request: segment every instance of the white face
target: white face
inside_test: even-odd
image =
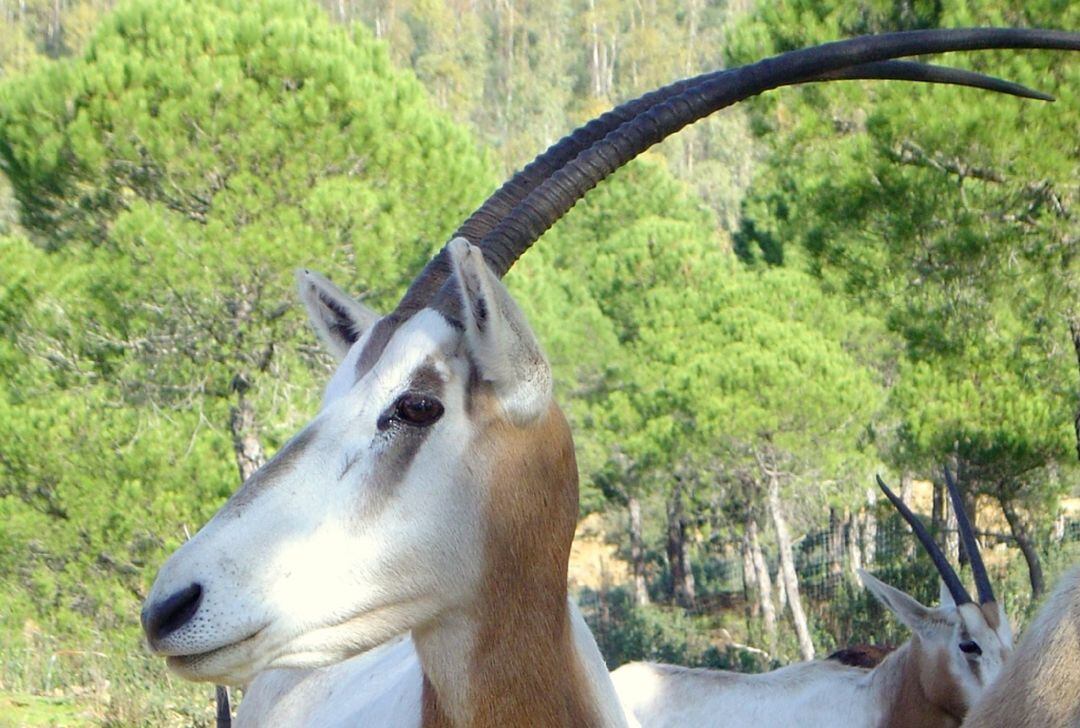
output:
[[[945,619],[947,625],[941,639],[935,641],[934,648],[949,663],[949,673],[955,677],[966,707],[972,706],[985,689],[997,676],[1012,653],[1013,648],[1011,629],[1003,611],[997,603],[980,606],[974,603],[968,603],[957,607],[951,604],[936,609]]]
[[[924,606],[909,595],[881,581],[864,571],[859,571],[863,584],[917,637],[922,656],[919,691],[933,703],[959,715],[971,707],[982,692],[1001,671],[1013,650],[1011,628],[1004,612],[997,602],[981,605],[970,602],[957,606],[947,590],[942,589],[940,606],[932,608]]]
[[[185,678],[240,685],[267,667],[324,665],[344,659],[406,631],[429,626],[471,602],[481,575],[492,464],[475,454],[480,442],[491,452],[492,423],[527,428],[551,407],[550,369],[519,309],[486,264],[481,251],[460,238],[447,246],[452,273],[435,308],[424,308],[383,335],[374,314],[314,273],[300,272],[301,295],[318,334],[341,361],[326,390],[321,412],[275,458],[253,475],[196,536],[175,552],[162,568],[143,608],[143,625],[153,652],[167,657],[169,666]]]
[[[265,667],[318,665],[341,660],[424,622],[465,599],[477,577],[478,529],[454,527],[477,523],[483,500],[469,479],[468,449],[471,427],[464,405],[470,365],[458,354],[462,337],[440,314],[426,309],[397,330],[374,366],[357,380],[357,359],[367,340],[357,341],[332,378],[320,413],[263,471],[249,480],[196,536],[177,551],[162,568],[146,604],[157,604],[196,583],[202,593],[193,618],[151,645],[155,652],[169,656],[169,666],[186,678],[240,683]],[[443,414],[431,424],[412,424],[394,414],[403,401],[429,408],[441,403]]]

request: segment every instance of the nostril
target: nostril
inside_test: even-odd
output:
[[[200,605],[203,592],[201,585],[196,582],[189,586],[171,595],[164,600],[144,609],[141,616],[144,630],[151,643],[162,640],[186,624],[196,613]]]

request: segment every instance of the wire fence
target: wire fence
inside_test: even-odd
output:
[[[793,553],[801,599],[825,611],[839,591],[858,588],[857,569],[866,569],[923,598],[936,599],[937,580],[930,560],[909,529],[899,518],[891,515],[882,519],[862,518],[832,519],[828,526],[807,532],[793,541]],[[747,586],[757,580],[744,574],[746,560],[738,540],[700,545],[692,563],[697,596],[693,613],[709,613],[740,607],[748,597]],[[1030,600],[1027,566],[1011,535],[980,533],[981,551],[993,582],[1001,584],[1019,612],[1026,609]],[[1053,527],[1033,537],[1048,586],[1070,564],[1080,562],[1080,519],[1061,519]],[[660,554],[648,566],[649,598],[663,604],[671,592],[670,574]],[[761,548],[775,598],[782,606],[784,598],[778,549],[774,542],[764,542]],[[608,588],[583,591],[578,597],[585,612],[598,615],[608,609],[603,600],[611,598]],[[955,528],[939,527],[936,537],[954,565],[958,563],[958,533]]]
[[[652,554],[646,576],[651,607],[638,608],[629,583],[607,583],[597,589],[581,589],[577,601],[610,665],[641,659],[757,672],[799,658],[791,629],[776,543],[760,544],[771,580],[769,597],[780,623],[780,645],[771,648],[762,622],[760,585],[745,577],[741,540],[700,543],[692,560],[696,592],[692,609],[674,609],[670,573],[661,554]],[[938,603],[938,575],[929,558],[904,523],[892,514],[880,519],[831,519],[829,525],[803,534],[792,544],[801,601],[809,616],[814,640],[820,650],[831,651],[835,646],[861,642],[899,644],[909,636],[860,585],[855,570],[864,568],[927,605]],[[1000,600],[1015,630],[1020,632],[1035,610],[1027,563],[1009,534],[980,532],[981,552]],[[1048,590],[1065,568],[1080,562],[1080,520],[1062,519],[1051,528],[1042,528],[1034,538]],[[953,563],[957,564],[956,529],[940,528],[936,536]]]

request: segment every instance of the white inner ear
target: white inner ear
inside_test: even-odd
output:
[[[865,587],[906,626],[914,632],[923,636],[928,636],[938,629],[939,625],[933,618],[932,611],[907,594],[879,580],[864,570],[859,570],[859,575]]]
[[[552,380],[549,364],[524,316],[503,285],[486,264],[481,250],[459,237],[448,245],[454,272],[462,300],[462,316],[468,346],[484,380],[492,383],[506,415],[517,424],[527,424],[546,412],[550,404],[552,392]]]
[[[356,301],[320,274],[301,268],[296,272],[300,297],[305,306],[312,326],[323,343],[339,362],[347,355],[351,347],[364,333],[381,318],[378,313]]]
[[[954,598],[943,580],[939,580],[939,604],[944,607],[954,607],[956,606]]]

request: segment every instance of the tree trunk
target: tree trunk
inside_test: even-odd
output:
[[[779,493],[779,480],[776,475],[769,473],[768,497],[769,507],[777,535],[781,568],[789,605],[798,639],[801,658],[806,661],[814,659],[814,648],[809,632],[807,620],[801,602],[790,537],[785,519],[782,512]]]
[[[900,493],[901,499],[911,507],[914,488],[913,479],[908,472],[902,473],[900,482],[901,488]],[[905,538],[902,546],[904,558],[911,563],[916,557],[916,539],[913,537]],[[907,533],[912,535],[912,529],[903,521],[902,528]],[[936,525],[936,520],[931,522]]]
[[[945,526],[945,516],[944,490],[943,485],[935,480],[933,484],[932,510],[931,521],[931,534],[941,543],[941,535]]]
[[[777,631],[776,612],[772,599],[772,582],[760,544],[758,536],[758,527],[755,518],[751,515],[747,522],[747,534],[758,585],[763,620],[770,654],[775,654],[777,642]]]
[[[998,499],[1010,527],[1011,532],[1026,561],[1028,567],[1033,601],[1038,599],[1045,592],[1045,582],[1040,559],[1027,527],[1023,519],[1008,499],[1000,495]]]
[[[914,490],[914,481],[910,474],[905,471],[901,474],[900,483],[900,495],[902,500],[910,506]]]
[[[829,507],[829,529],[827,537],[828,565],[828,586],[835,586],[840,583],[843,567],[843,523],[835,507]]]
[[[936,541],[941,547],[944,554],[951,559],[959,559],[959,541],[956,517],[946,492],[944,483],[935,478],[933,482],[933,501],[932,524],[931,532]]]
[[[600,40],[596,15],[595,0],[589,0],[590,24],[590,38],[591,52],[590,57],[591,61],[589,70],[590,70],[592,92],[593,98],[601,98],[602,94],[600,47]]]
[[[1055,518],[1052,530],[1052,537],[1054,544],[1059,546],[1064,539],[1066,534],[1066,529],[1068,521],[1065,512],[1060,512],[1056,518]]]
[[[878,529],[878,524],[876,504],[877,500],[877,489],[867,489],[867,501],[866,505],[859,514],[859,532],[858,536],[863,567],[867,569],[871,568],[876,558],[876,541]]]
[[[693,609],[696,599],[694,578],[690,564],[688,546],[686,538],[686,521],[682,499],[682,483],[676,478],[672,494],[668,502],[667,514],[668,520],[667,547],[666,549],[672,578],[672,597],[677,604],[687,609]]]
[[[859,512],[855,513],[847,512],[844,526],[845,540],[850,576],[854,579],[859,570],[863,568],[862,557],[863,552],[861,542],[862,532],[861,523],[866,512]]]
[[[954,559],[957,564],[960,560],[960,541],[957,517],[951,501],[952,500],[943,495],[944,505],[944,512],[945,516],[943,530],[938,542],[942,543],[944,552],[949,559]]]
[[[238,391],[237,404],[230,409],[230,427],[239,475],[242,482],[247,480],[265,461],[265,456],[260,442],[257,436],[254,407],[242,391]]]
[[[1069,318],[1069,324],[1072,341],[1077,358],[1078,367],[1080,367],[1080,313],[1071,312]],[[1080,458],[1080,405],[1078,405],[1074,413],[1074,430],[1076,437],[1076,447],[1078,458]]]
[[[967,489],[962,494],[962,501],[965,512],[968,516],[973,528],[978,532],[978,517],[977,500],[973,490]],[[958,563],[961,568],[970,566],[972,556],[968,554],[963,542],[958,533],[958,553],[959,551]],[[957,520],[954,513],[954,521]],[[958,475],[959,478],[959,470],[957,470]]]
[[[645,567],[641,510],[640,502],[636,495],[629,495],[627,499],[629,514],[629,525],[631,548],[631,562],[633,577],[633,591],[634,601],[637,606],[642,606],[650,603],[645,578]]]
[[[746,606],[746,616],[748,621],[758,618],[761,613],[762,607],[760,596],[760,585],[757,575],[753,552],[750,541],[749,522],[740,543],[740,548],[742,564],[744,595]]]
[[[782,614],[786,608],[788,603],[787,598],[786,583],[783,577],[782,564],[778,562],[774,583],[776,587],[776,602],[777,610]]]

